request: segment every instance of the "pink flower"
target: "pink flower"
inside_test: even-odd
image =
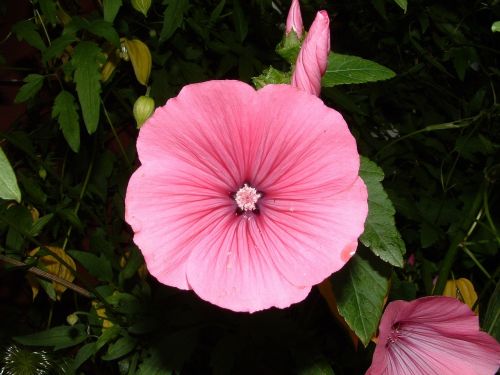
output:
[[[410,302],[402,301],[396,301],[389,304],[384,313],[379,328],[379,337],[371,366],[366,375],[494,375],[500,365],[500,345],[488,334],[480,331],[478,317],[464,304],[453,298],[437,296],[421,298]]]
[[[301,13],[300,7],[299,0],[293,0],[287,17],[286,26],[286,34],[288,35],[292,30],[296,33],[298,38],[301,38],[304,31],[303,23]]]
[[[328,61],[328,55],[330,51],[330,41],[329,18],[326,11],[320,11],[317,14],[302,46],[300,50],[292,77],[292,86],[296,87],[314,95],[319,96],[321,89],[321,79],[326,70]]]
[[[363,232],[367,209],[367,193],[365,185],[358,176],[359,160],[355,141],[341,115],[317,98],[287,85],[268,85],[257,91],[247,84],[237,81],[210,81],[185,86],[177,96],[158,109],[140,130],[137,145],[141,166],[130,179],[126,196],[126,219],[135,232],[134,240],[143,253],[149,272],[162,283],[182,289],[191,289],[202,298],[216,305],[237,311],[256,311],[274,306],[282,308],[304,299],[313,285],[318,283],[343,266],[356,250],[358,236]]]

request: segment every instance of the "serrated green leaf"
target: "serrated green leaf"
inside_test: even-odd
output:
[[[394,1],[406,14],[407,8],[407,0],[394,0]]]
[[[1,147],[0,148],[0,198],[7,200],[14,200],[20,203],[21,199],[21,193],[18,185],[16,176],[10,163],[6,156]]]
[[[102,56],[101,50],[95,43],[85,41],[79,43],[74,50],[72,61],[75,68],[74,79],[78,96],[82,110],[83,117],[88,133],[91,134],[95,132],[99,121],[100,111],[100,97],[101,89],[99,65]]]
[[[43,331],[28,335],[14,337],[14,340],[24,345],[31,346],[54,347],[54,350],[58,350],[76,345],[84,341],[87,337],[85,330],[85,326],[82,324],[78,324],[73,326],[59,326]]]
[[[137,343],[137,340],[129,336],[124,336],[126,337],[122,337],[115,342],[110,345],[106,354],[101,357],[102,359],[107,361],[114,360],[123,356],[131,352],[135,347]]]
[[[381,183],[384,177],[383,171],[373,162],[362,156],[360,169],[359,173],[366,185],[368,190],[368,199],[369,209],[368,216],[365,223],[365,230],[360,239],[363,244],[368,247],[378,256],[385,261],[395,266],[399,267],[403,267],[403,256],[406,251],[405,245],[396,227],[394,219],[395,210],[385,191]]]
[[[367,249],[361,248],[342,269],[334,274],[331,279],[337,302],[339,313],[342,315],[349,326],[366,346],[376,332],[382,313],[384,305],[384,299],[388,292],[389,286],[389,280],[391,269],[389,265],[383,262],[372,254]]]
[[[108,22],[113,23],[114,20],[118,12],[122,5],[122,0],[103,0],[103,14],[104,20]]]
[[[83,251],[71,250],[67,252],[76,260],[84,266],[86,270],[94,276],[101,280],[106,281],[112,281],[113,275],[111,266],[108,260],[103,256],[99,257],[94,254],[89,252]]]
[[[17,35],[18,39],[25,40],[29,44],[34,47],[42,51],[45,50],[46,46],[41,37],[38,31],[37,26],[33,22],[28,20],[24,20],[17,23],[12,27],[12,31]]]
[[[392,78],[396,75],[392,70],[373,61],[363,59],[359,57],[334,53],[330,53],[328,59],[328,64],[326,72],[322,80],[322,86],[327,87],[344,84],[357,84],[385,80]]]
[[[78,39],[74,35],[66,34],[53,40],[51,44],[42,54],[42,59],[45,63],[54,58],[58,57],[62,55],[67,46],[76,41]]]
[[[25,83],[20,89],[14,100],[15,103],[21,103],[26,101],[35,96],[42,87],[43,86],[44,76],[37,74],[31,74],[23,79]]]
[[[159,39],[161,43],[168,40],[181,25],[184,18],[184,14],[188,8],[189,4],[188,0],[165,0],[164,2],[167,6],[164,13],[163,24]]]
[[[39,4],[40,6],[41,12],[52,25],[55,26],[57,22],[56,3],[55,1],[51,0],[39,0]]]
[[[63,90],[58,95],[55,100],[52,110],[52,117],[58,119],[59,124],[64,136],[70,147],[76,154],[79,150],[80,144],[80,133],[79,118],[75,101],[73,95],[67,91]]]
[[[111,23],[104,20],[96,20],[91,22],[90,22],[86,29],[95,35],[103,37],[117,47],[120,45],[120,40],[118,34]]]

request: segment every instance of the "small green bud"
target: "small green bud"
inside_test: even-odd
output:
[[[136,10],[141,13],[146,17],[152,1],[150,0],[131,0],[132,7]]]
[[[68,315],[66,319],[67,323],[71,326],[75,325],[78,321],[79,320],[78,316],[75,313],[71,313],[73,314]]]
[[[140,96],[134,104],[133,108],[133,112],[137,125],[138,130],[144,123],[153,113],[155,109],[155,104],[153,99],[147,96]]]
[[[39,170],[39,177],[44,180],[45,180],[47,176],[47,172],[45,168],[41,167]]]

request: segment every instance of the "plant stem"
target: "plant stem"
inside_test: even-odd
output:
[[[114,126],[107,111],[103,101],[101,101],[105,116],[109,124],[115,139],[119,147],[124,159],[128,165],[129,169],[132,169],[132,165],[119,138]]]

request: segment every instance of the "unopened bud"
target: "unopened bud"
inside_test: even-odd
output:
[[[66,319],[67,323],[71,326],[75,325],[78,321],[79,320],[78,316],[75,313],[71,313],[73,314],[68,315]]]
[[[131,0],[132,7],[136,10],[143,14],[146,17],[152,1],[150,0]]]
[[[153,113],[155,109],[155,104],[153,99],[147,96],[140,96],[134,104],[133,109],[133,114],[137,124],[137,128],[140,128],[144,123]]]

